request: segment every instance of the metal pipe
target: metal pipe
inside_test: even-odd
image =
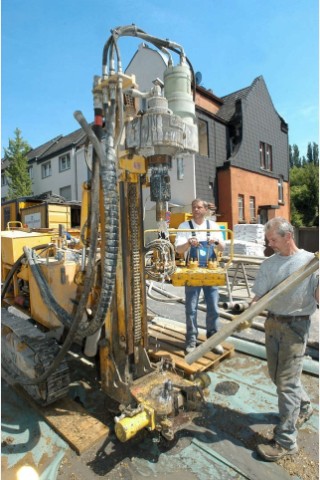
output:
[[[250,304],[248,302],[240,301],[235,303],[233,309],[236,312],[242,312],[247,309],[249,308]]]
[[[303,280],[312,274],[320,267],[318,265],[319,261],[317,253],[310,262],[303,266],[280,283],[242,313],[239,316],[236,320],[223,328],[199,346],[192,352],[186,355],[185,360],[189,365],[196,361],[223,341],[235,331],[242,328],[247,324],[250,326],[255,316],[256,316],[271,305],[274,300],[284,293],[288,292]]]
[[[223,308],[226,309],[234,309],[235,305],[235,302],[224,302],[222,305]]]
[[[266,349],[264,345],[261,345],[241,339],[234,337],[230,337],[230,341],[234,346],[236,350],[242,353],[249,354],[252,356],[266,360],[267,356],[266,355]],[[311,359],[312,358],[305,357],[303,361],[303,371],[312,375],[319,376],[319,362]]]

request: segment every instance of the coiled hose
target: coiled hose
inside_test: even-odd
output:
[[[99,157],[100,163],[100,174],[103,197],[104,229],[102,232],[102,239],[105,246],[102,259],[102,274],[101,291],[100,296],[94,317],[90,322],[82,322],[79,328],[79,334],[83,337],[89,336],[93,334],[102,326],[111,301],[115,283],[117,260],[119,244],[119,225],[118,202],[116,160],[116,155],[113,147],[115,112],[115,101],[112,100],[108,117],[106,144],[106,151],[102,158]],[[84,123],[82,118],[80,123],[78,115],[77,119],[86,132],[91,129],[89,125]]]

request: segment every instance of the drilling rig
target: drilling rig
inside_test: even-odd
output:
[[[120,441],[127,441],[143,429],[156,430],[170,440],[174,434],[174,418],[183,410],[198,408],[204,398],[204,393],[209,381],[205,374],[193,381],[180,377],[165,363],[152,365],[147,354],[148,339],[146,293],[146,258],[148,275],[155,280],[171,279],[176,270],[175,253],[166,231],[166,206],[171,197],[169,173],[174,155],[198,151],[198,136],[194,98],[195,86],[193,69],[182,47],[177,43],[152,36],[134,25],[114,28],[103,49],[102,60],[102,74],[93,78],[94,122],[88,122],[79,110],[73,114],[87,135],[87,163],[90,170],[90,179],[83,186],[81,217],[80,248],[69,248],[62,234],[54,239],[41,235],[28,236],[15,231],[2,236],[3,254],[2,325],[2,369],[11,382],[21,385],[31,397],[41,405],[47,405],[67,395],[70,382],[67,354],[73,344],[80,345],[85,355],[93,357],[99,366],[101,387],[107,396],[119,403],[119,414],[115,418],[115,433]],[[168,59],[163,79],[155,79],[149,92],[140,91],[134,76],[123,74],[119,38],[138,37],[156,48]],[[158,238],[145,245],[144,238],[142,190],[148,187],[155,206]],[[139,108],[143,98],[145,109]]]

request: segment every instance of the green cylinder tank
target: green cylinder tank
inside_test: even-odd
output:
[[[168,107],[175,114],[181,117],[186,123],[193,124],[196,122],[195,109],[191,88],[191,71],[186,63],[179,64],[181,65],[167,67],[164,73],[164,95],[168,101]]]

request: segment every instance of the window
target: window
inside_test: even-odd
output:
[[[266,143],[262,142],[260,142],[260,146],[259,150],[260,154],[260,166],[262,169],[272,171],[273,169],[272,147],[272,146]]]
[[[8,184],[6,175],[4,174],[5,173],[1,174],[1,186],[4,186]]]
[[[260,142],[260,149],[259,147],[260,155],[260,166],[261,168],[265,168],[265,144],[262,142]]]
[[[208,124],[205,120],[198,119],[198,125],[199,145],[199,155],[204,156],[208,157],[209,155],[208,140]]]
[[[183,157],[177,157],[177,180],[183,180],[184,176],[184,161]]]
[[[60,196],[64,197],[66,201],[71,201],[71,186],[68,186],[60,188]]]
[[[51,176],[51,162],[48,162],[42,165],[42,178],[46,178],[50,176]]]
[[[67,154],[60,157],[59,158],[59,172],[62,172],[66,170],[70,169],[70,154]]]
[[[272,149],[271,145],[266,144],[266,169],[271,171],[273,170],[272,159]]]
[[[256,219],[256,202],[255,198],[256,197],[250,196],[249,202],[250,214],[250,221],[255,221]]]
[[[238,214],[239,222],[243,222],[245,220],[244,215],[244,195],[238,195]]]
[[[283,176],[280,176],[278,180],[278,202],[283,204],[284,202],[283,182]]]
[[[31,180],[34,178],[33,166],[29,166],[31,167],[28,167],[28,171],[29,177]]]

